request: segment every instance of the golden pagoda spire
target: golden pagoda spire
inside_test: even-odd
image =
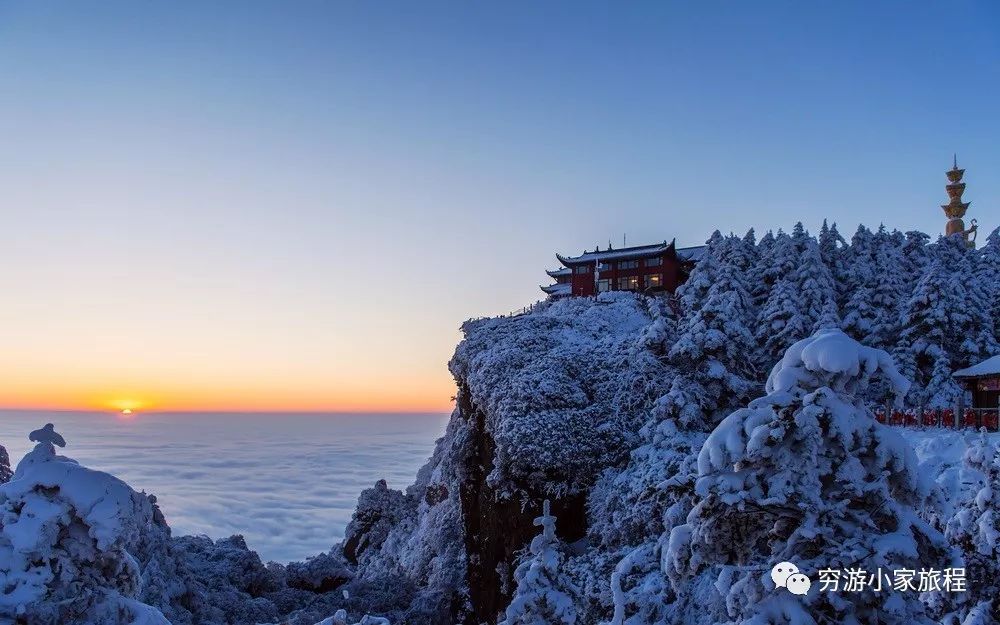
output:
[[[965,229],[963,218],[971,202],[963,202],[962,198],[966,185],[962,180],[965,170],[957,167],[957,153],[953,158],[953,168],[945,173],[949,182],[946,186],[946,191],[949,197],[949,203],[941,206],[948,218],[945,232],[946,236],[961,234],[971,248],[975,246],[975,234],[977,230],[976,220],[972,220],[970,229]],[[969,234],[973,234],[973,240],[969,240]]]

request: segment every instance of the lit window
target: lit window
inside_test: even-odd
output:
[[[578,266],[574,268],[574,273],[578,274],[586,274],[590,273],[590,269],[586,266],[585,265],[583,266]]]
[[[632,276],[630,277],[624,277],[619,279],[619,288],[622,290],[638,290],[639,286],[639,276]]]
[[[662,274],[652,274],[644,277],[644,288],[648,289],[662,286]]]
[[[657,267],[662,265],[662,257],[656,257],[654,258],[649,258],[644,261],[645,267]]]
[[[597,287],[598,292],[606,292],[611,290],[611,280],[607,279],[598,280]]]
[[[639,267],[637,259],[630,261],[623,261],[619,262],[619,269],[622,270],[631,269],[635,269]]]

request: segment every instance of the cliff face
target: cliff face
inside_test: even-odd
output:
[[[496,468],[496,444],[485,426],[487,417],[468,401],[469,394],[466,388],[460,391],[461,402],[458,414],[469,423],[475,441],[465,481],[460,485],[460,494],[465,548],[468,555],[467,583],[473,618],[469,622],[493,622],[511,600],[513,567],[518,555],[537,533],[533,521],[546,494],[522,487],[519,497],[503,497],[486,479]],[[580,492],[556,500],[552,505],[552,513],[560,518],[561,539],[573,542],[586,536],[586,496]]]

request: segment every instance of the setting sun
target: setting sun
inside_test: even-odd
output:
[[[114,399],[105,402],[105,406],[114,410],[125,416],[131,415],[138,409],[148,407],[148,402],[134,399]]]

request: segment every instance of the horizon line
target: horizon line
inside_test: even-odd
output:
[[[271,414],[300,415],[366,415],[447,414],[451,412],[452,408],[437,410],[360,409],[356,410],[332,409],[328,410],[318,409],[314,410],[302,409],[200,409],[161,409],[139,410],[133,411],[132,416],[152,415],[187,414]],[[0,412],[15,412],[76,413],[109,414],[120,415],[122,410],[91,408],[14,407],[0,406]]]

